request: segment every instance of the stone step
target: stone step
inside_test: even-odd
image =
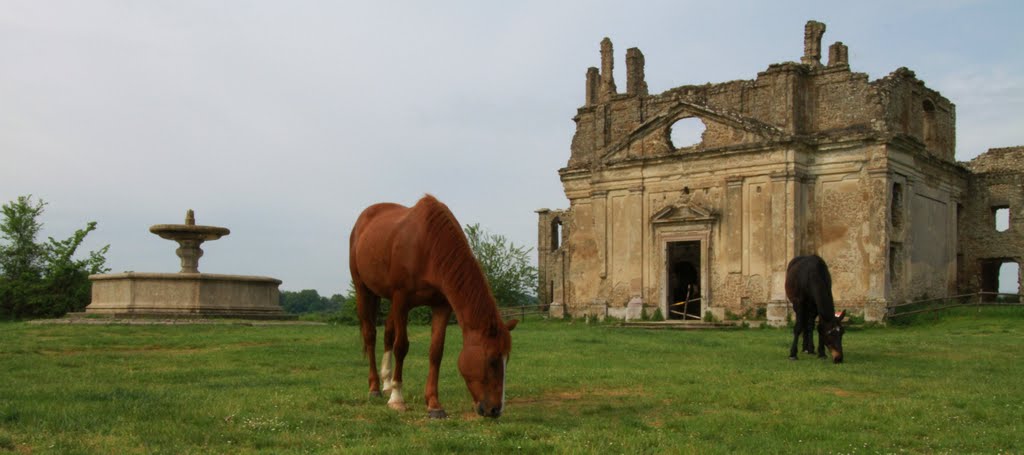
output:
[[[633,328],[656,329],[687,330],[726,329],[731,329],[740,328],[743,322],[745,322],[751,327],[760,327],[765,321],[725,321],[717,322],[693,321],[631,321],[618,324],[619,327]]]

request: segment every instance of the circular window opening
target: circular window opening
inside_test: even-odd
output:
[[[706,128],[705,124],[700,119],[693,117],[676,120],[670,127],[669,138],[674,149],[694,146],[702,142],[702,135]]]

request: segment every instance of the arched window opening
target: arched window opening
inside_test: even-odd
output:
[[[922,139],[928,149],[933,149],[934,145],[936,132],[935,129],[936,108],[934,104],[931,100],[924,100],[922,104],[924,115],[922,129]]]
[[[892,227],[897,230],[901,228],[903,224],[903,187],[901,183],[897,182],[893,183],[890,213],[890,219]]]
[[[669,137],[672,147],[675,149],[690,147],[698,144],[702,142],[702,136],[707,126],[698,118],[692,117],[679,119],[670,126]]]
[[[551,224],[551,251],[555,251],[559,248],[561,244],[562,232],[562,223],[559,218],[555,218]]]

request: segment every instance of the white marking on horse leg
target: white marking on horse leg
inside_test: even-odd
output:
[[[382,381],[382,389],[385,393],[392,390],[392,377],[393,373],[392,362],[392,353],[390,350],[386,350],[382,356],[380,376]]]
[[[402,385],[398,382],[392,382],[391,396],[388,402],[388,406],[395,410],[402,411],[406,410],[404,399],[402,395],[401,390]]]

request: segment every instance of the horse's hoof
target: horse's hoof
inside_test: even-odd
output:
[[[789,359],[790,360],[794,361],[798,360],[797,356],[790,356]]]
[[[435,410],[429,410],[428,413],[428,417],[432,419],[446,419],[448,416],[444,410],[442,409],[437,409]]]
[[[402,412],[406,412],[407,408],[404,402],[388,402],[388,407],[396,411]]]
[[[369,397],[372,398],[378,398],[382,397],[382,393],[379,391],[370,391],[369,393]]]

